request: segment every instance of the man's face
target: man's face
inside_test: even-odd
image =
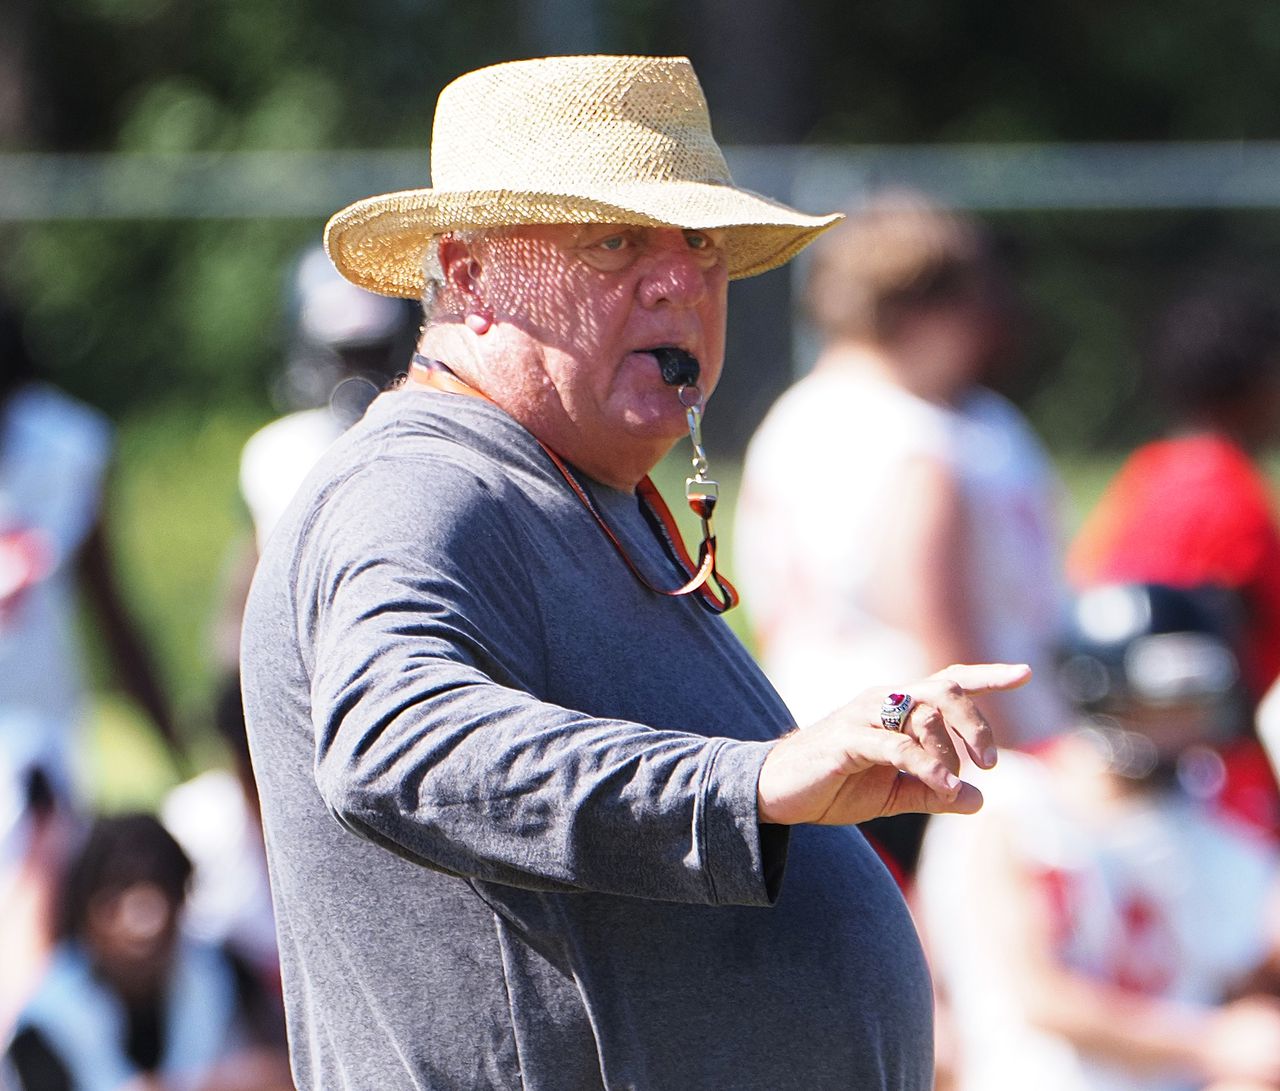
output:
[[[600,480],[617,485],[648,470],[685,431],[685,414],[674,389],[664,384],[651,349],[670,345],[690,352],[700,362],[699,386],[705,398],[715,387],[723,365],[727,286],[725,257],[721,232],[605,225],[558,225],[515,229],[485,237],[473,248],[475,297],[491,310],[494,326],[484,336],[484,375],[475,377],[486,392],[541,439]]]

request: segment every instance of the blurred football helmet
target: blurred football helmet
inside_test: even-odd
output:
[[[1210,749],[1231,741],[1247,729],[1249,708],[1237,651],[1240,628],[1240,605],[1234,593],[1216,587],[1174,588],[1163,584],[1108,584],[1081,592],[1072,603],[1058,659],[1057,682],[1066,699],[1087,718],[1087,729],[1098,733],[1114,769],[1128,776],[1146,777],[1164,765],[1172,768],[1192,748]]]
[[[272,394],[282,410],[310,409],[328,404],[345,424],[359,418],[370,401],[400,372],[406,370],[421,319],[421,308],[408,300],[385,297],[361,289],[341,276],[318,245],[304,250],[290,272],[286,294],[287,352],[285,366]]]

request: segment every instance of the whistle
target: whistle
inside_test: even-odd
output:
[[[699,376],[700,366],[696,357],[684,350],[676,347],[664,346],[649,350],[658,362],[663,383],[672,386],[685,386],[695,384]]]

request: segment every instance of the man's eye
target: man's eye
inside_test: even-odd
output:
[[[625,236],[621,235],[617,235],[607,237],[599,241],[596,245],[601,249],[614,252],[622,250],[625,246],[627,241]]]
[[[713,241],[706,235],[700,232],[691,232],[685,232],[685,239],[690,248],[696,250],[701,250],[710,249],[713,245]]]

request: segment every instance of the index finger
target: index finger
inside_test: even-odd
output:
[[[973,696],[1019,688],[1030,680],[1032,673],[1030,666],[1026,664],[989,663],[985,664],[953,664],[928,677],[932,679],[952,682],[960,686],[966,695]]]
[[[930,677],[918,688],[919,702],[931,704],[936,711],[933,716],[922,721],[922,728],[932,721],[936,732],[949,733],[961,741],[974,761],[982,768],[992,768],[999,758],[992,729],[971,697],[973,691],[964,689],[956,678],[941,673]],[[977,693],[992,691],[989,685]]]

